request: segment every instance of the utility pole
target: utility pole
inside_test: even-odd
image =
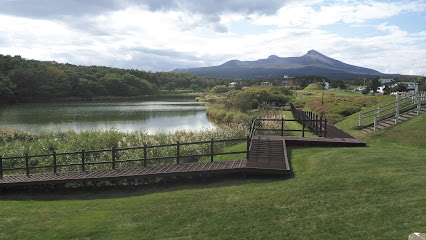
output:
[[[324,91],[325,85],[324,78],[323,80],[322,78],[322,84],[323,88],[322,95],[321,105],[323,106]]]

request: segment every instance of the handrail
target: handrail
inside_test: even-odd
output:
[[[255,130],[250,132],[250,138],[255,134],[254,131],[260,131],[258,130],[267,131],[271,131],[280,132],[282,137],[284,134],[284,132],[302,132],[302,137],[304,137],[306,131],[308,131],[318,135],[326,137],[326,132],[327,132],[326,128],[327,120],[319,116],[312,112],[307,112],[303,111],[303,113],[298,113],[296,109],[294,116],[300,116],[300,119],[283,119],[285,118],[277,119],[256,119],[258,118],[252,120],[252,126],[256,126],[256,122],[260,122],[260,126],[262,126],[262,122],[281,122],[281,129],[267,128],[251,128]],[[302,124],[302,129],[284,129],[284,122],[298,122]],[[291,108],[295,107],[291,103]]]
[[[179,158],[193,157],[210,156],[213,163],[214,159],[214,156],[222,155],[246,153],[248,158],[249,147],[246,151],[241,151],[221,153],[214,153],[214,143],[237,142],[247,141],[248,146],[251,139],[251,137],[246,138],[225,139],[215,140],[212,137],[210,141],[188,142],[182,143],[158,145],[149,146],[145,145],[136,147],[121,148],[117,148],[97,150],[91,150],[87,151],[83,150],[74,152],[70,152],[46,154],[30,155],[26,154],[23,156],[16,156],[6,157],[0,156],[0,179],[3,179],[4,173],[6,171],[12,171],[25,170],[27,176],[30,175],[30,171],[33,169],[53,168],[53,172],[57,174],[57,169],[63,167],[68,167],[79,166],[84,173],[86,166],[106,164],[111,165],[110,169],[115,169],[117,163],[140,162],[145,168],[147,165],[147,161],[152,161],[176,159],[176,164],[179,164]],[[210,144],[210,151],[202,154],[198,154],[180,155],[180,146],[195,145],[197,144]],[[163,147],[176,147],[175,155],[167,156],[156,156],[148,157],[147,153],[149,149],[156,149]],[[117,152],[128,151],[131,150],[143,150],[143,158],[133,159],[118,160]],[[112,152],[110,161],[88,162],[86,158],[88,155],[96,153],[103,153],[105,152]],[[75,162],[63,164],[57,164],[57,156],[65,156],[67,155],[80,155],[81,162]],[[52,157],[52,163],[47,165],[37,166],[31,166],[29,162],[33,158],[39,158],[42,157]],[[20,160],[18,159],[24,160],[24,166],[16,167],[5,167],[5,161],[12,160]]]
[[[398,92],[396,95],[396,101],[391,102],[384,105],[381,105],[371,110],[363,112],[360,112],[359,119],[359,126],[361,127],[370,125],[371,123],[366,125],[364,119],[368,119],[372,117],[374,128],[376,131],[377,127],[377,122],[384,119],[395,117],[395,123],[398,123],[398,119],[400,114],[407,111],[417,108],[417,113],[419,114],[421,110],[422,105],[426,103],[426,92],[418,92],[411,95],[400,98],[401,93]],[[373,113],[374,114],[368,114]]]
[[[326,137],[327,135],[327,119],[324,118],[311,111],[297,110],[292,103],[290,103],[291,111],[295,120],[301,124],[305,127],[305,124],[311,131],[311,132],[320,136]]]

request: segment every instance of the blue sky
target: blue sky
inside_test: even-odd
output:
[[[150,71],[170,71],[176,68],[198,67],[216,65],[232,59],[247,60],[255,60],[274,55],[285,57],[301,56],[311,49],[315,49],[325,55],[350,64],[371,68],[386,73],[394,73],[422,75],[426,74],[426,0],[398,0],[394,1],[366,0],[271,0],[267,1],[248,0],[92,0],[0,0],[0,54],[19,55],[27,59],[49,60],[80,65],[102,65],[114,67],[138,69]]]

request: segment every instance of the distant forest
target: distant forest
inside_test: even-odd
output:
[[[127,97],[153,95],[158,94],[160,90],[191,89],[195,91],[201,90],[212,87],[219,84],[224,84],[228,81],[211,78],[201,77],[191,74],[168,72],[159,72],[155,73],[138,70],[130,70],[98,66],[78,66],[70,64],[63,64],[52,62],[29,60],[24,59],[19,56],[0,55],[0,102],[7,103],[38,101],[53,101],[57,99],[91,99],[94,97],[105,97],[112,96]]]

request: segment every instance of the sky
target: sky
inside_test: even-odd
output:
[[[426,75],[426,0],[281,0],[77,0],[0,0],[0,54],[13,56],[18,55],[27,59],[54,61],[79,65],[96,65],[150,71],[170,71],[177,68],[201,67],[219,65],[227,61],[235,59],[249,61],[266,58],[271,55],[283,57],[294,57],[301,56],[313,49],[325,55],[349,64],[374,69],[384,73],[398,74]]]

